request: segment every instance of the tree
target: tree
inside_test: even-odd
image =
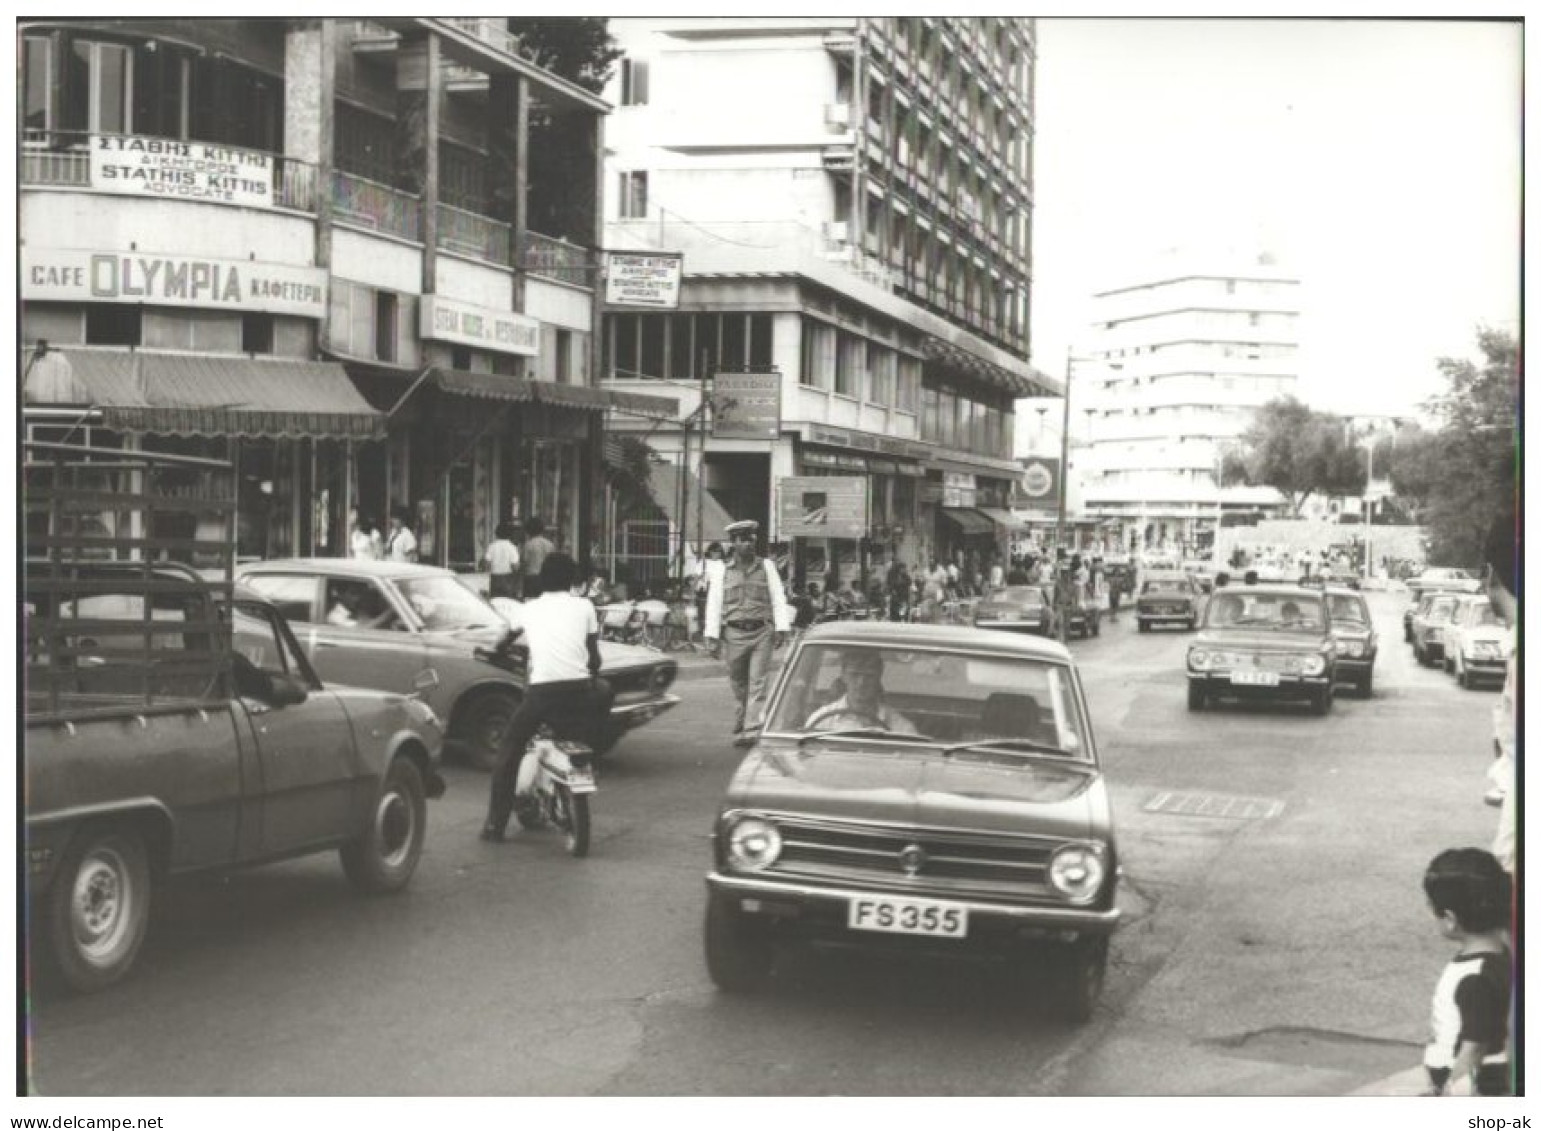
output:
[[[608,19],[603,17],[533,17],[507,19],[507,30],[519,38],[521,54],[534,64],[565,78],[594,93],[601,92],[611,76],[615,63],[624,53],[615,43],[608,31]]]
[[[1519,388],[1517,340],[1510,333],[1479,326],[1476,338],[1484,360],[1479,364],[1466,359],[1442,358],[1437,363],[1446,380],[1447,390],[1424,406],[1441,422],[1429,467],[1424,518],[1429,531],[1431,560],[1440,564],[1480,566],[1486,531],[1503,504],[1519,490],[1514,472],[1517,462]]]
[[[1415,425],[1398,432],[1393,442],[1389,438],[1383,447],[1378,444],[1376,452],[1377,463],[1388,468],[1388,476],[1396,498],[1411,520],[1421,524],[1429,500],[1437,483],[1441,440],[1438,434]]]
[[[1366,482],[1366,466],[1343,418],[1317,411],[1290,395],[1269,401],[1257,410],[1252,423],[1241,437],[1241,450],[1225,470],[1240,470],[1245,483],[1273,487],[1286,498],[1293,516],[1298,516],[1306,500],[1313,494],[1342,495],[1362,495]]]

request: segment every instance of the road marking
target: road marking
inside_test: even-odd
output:
[[[1187,816],[1195,816],[1250,820],[1274,818],[1284,811],[1285,804],[1282,800],[1211,793],[1172,791],[1163,791],[1150,798],[1141,808],[1147,812]]]

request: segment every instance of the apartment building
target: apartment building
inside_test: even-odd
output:
[[[680,425],[651,429],[647,441],[670,465],[699,480],[727,516],[758,519],[775,542],[795,542],[797,570],[815,575],[835,567],[847,581],[894,554],[909,562],[1004,549],[1012,529],[1014,399],[1059,391],[1059,383],[1029,365],[1031,257],[1034,20],[1014,18],[716,18],[612,19],[610,29],[625,53],[607,95],[615,104],[607,129],[607,246],[684,253],[683,281],[677,310],[606,313],[601,374],[608,389],[670,390],[691,422],[702,399],[720,406],[759,374],[762,402],[771,401],[760,434],[724,436],[710,408],[706,440]],[[828,537],[813,535],[798,497],[824,498],[820,478],[831,478]],[[694,515],[673,513],[670,522],[694,543],[718,532],[693,528]]]
[[[1254,517],[1275,512],[1281,501],[1273,489],[1223,483],[1223,457],[1250,423],[1253,412],[1268,400],[1294,393],[1299,375],[1299,281],[1264,254],[1208,253],[1167,255],[1129,282],[1094,295],[1086,362],[1076,365],[1071,402],[1085,419],[1083,508],[1130,549],[1197,550],[1210,545],[1223,515]]]
[[[410,509],[424,559],[471,567],[500,519],[540,513],[563,545],[585,553],[593,538],[603,416],[610,411],[673,411],[673,400],[609,393],[596,386],[599,316],[594,290],[603,222],[599,158],[608,104],[596,95],[527,61],[502,20],[383,17],[379,19],[30,19],[20,23],[20,279],[23,400],[30,435],[232,458],[239,462],[240,557],[344,553],[354,508],[381,522],[392,507]]]

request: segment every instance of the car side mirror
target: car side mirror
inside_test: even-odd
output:
[[[297,677],[274,675],[271,679],[272,690],[270,700],[271,705],[276,708],[302,704],[308,697],[308,688]]]

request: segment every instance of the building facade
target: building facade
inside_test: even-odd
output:
[[[592,542],[604,413],[673,403],[616,396],[596,387],[599,317],[594,291],[603,215],[600,163],[607,103],[525,60],[504,21],[453,18],[26,20],[20,27],[22,125],[19,202],[22,396],[31,435],[229,457],[239,462],[240,557],[344,553],[354,511],[383,523],[389,510],[407,508],[425,561],[474,567],[498,520],[541,514],[561,544],[585,555]],[[578,158],[555,162],[539,131],[559,132]]]
[[[609,311],[605,318],[601,372],[608,387],[679,394],[682,420],[696,424],[706,400],[705,427],[666,425],[645,432],[661,458],[699,479],[727,515],[760,520],[772,541],[789,543],[798,574],[852,581],[895,555],[908,563],[1004,550],[1013,527],[1009,498],[1020,468],[1013,460],[1014,399],[1059,388],[1029,365],[1034,29],[1031,19],[717,18],[612,20],[610,29],[625,53],[608,94],[616,104],[607,133],[607,246],[684,253],[679,308],[659,312]],[[719,533],[695,527],[688,507],[670,523],[693,547]],[[754,403],[756,428],[723,428],[725,412]]]
[[[1214,254],[1168,257],[1142,274],[1139,280],[1094,295],[1086,363],[1076,364],[1072,389],[1073,415],[1084,417],[1086,443],[1081,494],[1086,517],[1098,520],[1130,551],[1202,552],[1213,543],[1215,531],[1228,514],[1251,519],[1276,511],[1282,502],[1274,490],[1223,483],[1224,456],[1250,424],[1253,412],[1269,400],[1294,393],[1299,373],[1299,282],[1265,255]]]

